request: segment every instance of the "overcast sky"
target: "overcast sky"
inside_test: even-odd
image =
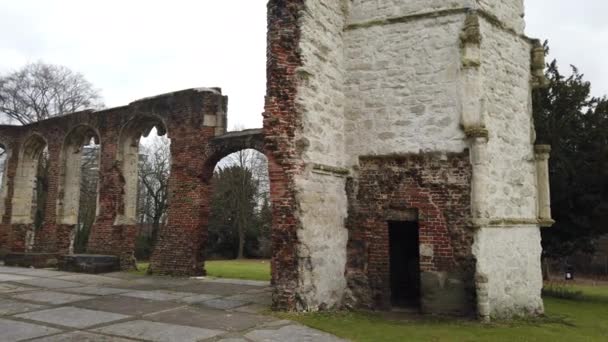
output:
[[[221,87],[229,97],[229,126],[261,127],[265,85],[266,16],[266,0],[176,0],[172,1],[140,0],[112,0],[94,1],[72,0],[0,0],[0,73],[14,70],[29,62],[42,61],[55,64],[61,64],[80,72],[100,90],[107,106],[112,107],[126,104],[137,99],[166,92],[195,87]],[[603,68],[603,62],[608,60],[608,21],[604,20],[608,7],[607,0],[526,0],[527,9],[528,35],[542,39],[549,39],[552,53],[550,58],[557,58],[563,68],[575,63],[592,83],[594,95],[608,94],[608,68]]]

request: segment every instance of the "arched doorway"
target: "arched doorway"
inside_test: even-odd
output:
[[[206,259],[214,258],[231,259],[271,259],[270,230],[272,216],[270,209],[268,169],[268,162],[265,155],[253,149],[245,149],[231,154],[223,158],[216,164],[210,184],[212,189],[208,227],[208,236],[206,252]]]

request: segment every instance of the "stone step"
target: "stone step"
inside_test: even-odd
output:
[[[106,273],[120,271],[120,261],[119,257],[110,255],[75,254],[71,255],[62,255],[59,261],[59,270],[68,272],[87,273],[91,274]]]

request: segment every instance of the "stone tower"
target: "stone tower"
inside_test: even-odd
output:
[[[266,151],[270,160],[271,189],[274,208],[274,241],[273,275],[276,308],[315,310],[347,304],[377,308],[395,306],[396,293],[403,290],[405,300],[413,299],[423,312],[476,313],[483,318],[542,313],[540,254],[540,227],[551,225],[547,165],[549,147],[536,145],[531,104],[531,89],[544,84],[542,46],[524,35],[524,0],[271,0],[269,4],[268,87],[265,118]],[[398,251],[414,249],[408,260]]]

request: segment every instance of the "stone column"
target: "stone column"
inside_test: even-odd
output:
[[[486,225],[489,218],[489,214],[486,205],[487,198],[486,193],[489,183],[489,178],[487,164],[488,157],[487,156],[488,131],[483,129],[466,132],[471,142],[471,163],[473,168],[471,202],[472,218],[474,226],[479,227]]]
[[[551,203],[549,175],[549,169],[548,162],[550,157],[551,147],[548,145],[536,145],[535,148],[537,180],[538,202],[538,216],[539,222],[542,227],[551,227],[556,222],[552,219],[551,210]]]

